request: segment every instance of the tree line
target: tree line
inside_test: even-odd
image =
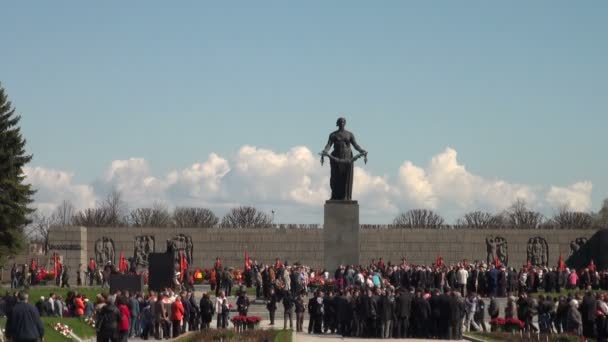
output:
[[[547,217],[541,213],[529,208],[524,200],[518,199],[507,209],[497,213],[493,213],[485,211],[474,211],[466,213],[451,225],[440,215],[432,210],[426,209],[412,209],[398,215],[393,221],[393,226],[400,228],[428,228],[432,229],[449,228],[499,229],[595,229],[608,228],[608,199],[604,200],[601,208],[597,213],[591,212],[583,212],[570,210],[568,206],[564,205],[556,209],[553,217]]]

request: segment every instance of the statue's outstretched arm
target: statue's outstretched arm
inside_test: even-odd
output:
[[[333,142],[332,135],[330,134],[328,141],[325,147],[321,153],[320,152],[321,157],[320,161],[322,166],[324,163],[324,156],[329,156],[329,151]]]
[[[356,141],[354,134],[351,133],[351,143],[352,145],[356,150],[362,154],[367,155],[367,151],[362,148]]]

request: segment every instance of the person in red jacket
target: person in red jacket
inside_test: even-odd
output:
[[[117,307],[120,312],[121,316],[121,320],[118,328],[119,334],[119,342],[127,342],[129,333],[130,321],[131,317],[130,311],[127,305],[127,299],[123,296],[119,296],[117,299],[118,306]]]
[[[74,316],[79,317],[83,316],[84,314],[84,308],[85,308],[83,299],[81,294],[78,294],[74,299],[73,303],[74,305]]]
[[[171,307],[171,319],[173,326],[172,330],[173,332],[173,338],[174,338],[180,335],[182,322],[184,315],[184,307],[182,303],[182,299],[181,295],[177,295],[175,301]]]

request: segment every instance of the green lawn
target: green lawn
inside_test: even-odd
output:
[[[94,329],[86,324],[82,319],[76,318],[43,317],[41,318],[44,324],[45,334],[45,341],[52,342],[56,342],[75,341],[66,337],[54,330],[53,326],[58,322],[68,325],[77,336],[84,339],[95,336],[96,333]],[[0,326],[4,329],[6,319],[2,318],[0,321]]]
[[[47,299],[50,293],[55,293],[62,296],[64,300],[67,298],[67,293],[71,291],[75,291],[82,294],[86,296],[93,301],[97,294],[106,292],[107,294],[110,290],[99,287],[81,287],[69,288],[47,287],[31,287],[30,289],[21,291],[26,291],[29,295],[29,302],[34,303],[38,301],[42,295]]]

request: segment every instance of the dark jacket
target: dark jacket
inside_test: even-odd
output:
[[[37,309],[33,305],[23,302],[18,302],[13,308],[11,314],[8,316],[6,324],[6,336],[15,340],[35,340],[44,336],[44,328]]]
[[[97,320],[96,327],[98,334],[105,336],[112,336],[117,337],[119,332],[119,325],[122,319],[122,315],[118,309],[115,305],[108,304],[103,306],[97,316]]]
[[[405,319],[410,317],[411,313],[411,309],[412,299],[413,297],[411,293],[406,291],[407,292],[403,292],[397,297],[396,304],[396,314],[398,318]]]
[[[201,320],[204,322],[210,322],[212,319],[215,309],[214,305],[210,299],[203,297],[200,302],[200,308]]]
[[[380,308],[379,312],[380,318],[383,322],[386,322],[394,319],[394,315],[395,309],[396,304],[394,298],[385,295],[380,297]]]

